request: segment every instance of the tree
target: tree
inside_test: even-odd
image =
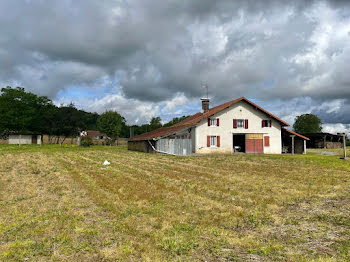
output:
[[[98,119],[97,122],[97,126],[99,131],[106,134],[107,136],[111,138],[113,144],[115,141],[120,135],[123,123],[125,120],[119,113],[112,111],[107,111],[101,115]]]
[[[44,133],[46,125],[44,116],[48,108],[52,106],[52,101],[46,97],[42,96],[38,96],[32,93],[24,91],[24,88],[17,87],[17,88],[6,87],[1,89],[0,102],[0,133],[12,132],[29,133]]]
[[[72,103],[67,106],[62,106],[56,109],[55,116],[54,114],[55,129],[55,133],[58,137],[58,141],[59,143],[63,143],[66,138],[69,137],[74,137],[78,135],[84,125],[82,121],[81,114],[79,114],[79,112],[75,107],[73,103]],[[64,140],[60,142],[59,139],[62,135]]]
[[[190,116],[183,116],[181,117],[176,117],[172,119],[172,120],[165,124],[164,123],[164,127],[169,127],[178,123],[189,117]]]
[[[302,114],[304,115],[297,116],[295,120],[295,122],[293,126],[294,131],[300,133],[314,133],[321,132],[322,130],[322,122],[316,115],[312,114]]]
[[[159,117],[153,117],[150,122],[150,131],[157,129],[161,127],[162,127],[161,118]]]

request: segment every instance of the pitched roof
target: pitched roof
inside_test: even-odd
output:
[[[175,132],[195,125],[201,121],[216,114],[229,107],[241,101],[244,101],[273,118],[282,124],[282,126],[289,126],[289,124],[280,119],[262,108],[257,105],[251,101],[244,97],[242,97],[235,100],[231,101],[225,103],[212,108],[206,113],[197,113],[170,127],[164,128],[160,128],[134,137],[129,140],[145,140],[162,137],[166,135],[171,134]]]
[[[130,140],[147,140],[155,138],[159,138],[164,136],[169,135],[176,132],[189,127],[192,125],[183,125],[177,126],[173,125],[175,126],[160,128],[156,129],[152,131],[135,136],[129,139]]]
[[[295,132],[284,128],[282,128],[282,130],[287,132],[293,135],[295,135],[305,140],[311,140],[309,138]]]
[[[89,137],[95,137],[99,136],[98,137],[102,136],[106,136],[106,134],[102,133],[97,130],[86,130],[88,138]]]

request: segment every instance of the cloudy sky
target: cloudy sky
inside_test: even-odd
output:
[[[144,123],[158,114],[165,122],[173,117],[195,113],[200,109],[200,98],[206,94],[203,84],[208,84],[212,106],[241,96],[245,96],[292,124],[296,115],[312,112],[320,116],[324,123],[325,131],[341,131],[350,127],[350,1],[322,1],[244,0],[240,1],[224,0],[219,1],[205,0],[59,0],[55,1],[35,0],[1,0],[0,8],[0,86],[21,86],[35,93],[48,96],[58,104],[73,102],[78,107],[90,111],[116,110],[126,117],[128,123]]]

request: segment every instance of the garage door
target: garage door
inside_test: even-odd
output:
[[[261,134],[246,134],[246,153],[259,154],[263,154],[263,135]]]

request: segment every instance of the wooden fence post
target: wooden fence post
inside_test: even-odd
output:
[[[343,137],[343,143],[344,155],[344,159],[348,158],[347,157],[346,146],[346,134],[344,134]]]
[[[295,135],[291,135],[292,141],[292,153],[293,157],[294,155],[295,148],[293,147],[295,147],[294,143],[295,145],[294,141]]]

